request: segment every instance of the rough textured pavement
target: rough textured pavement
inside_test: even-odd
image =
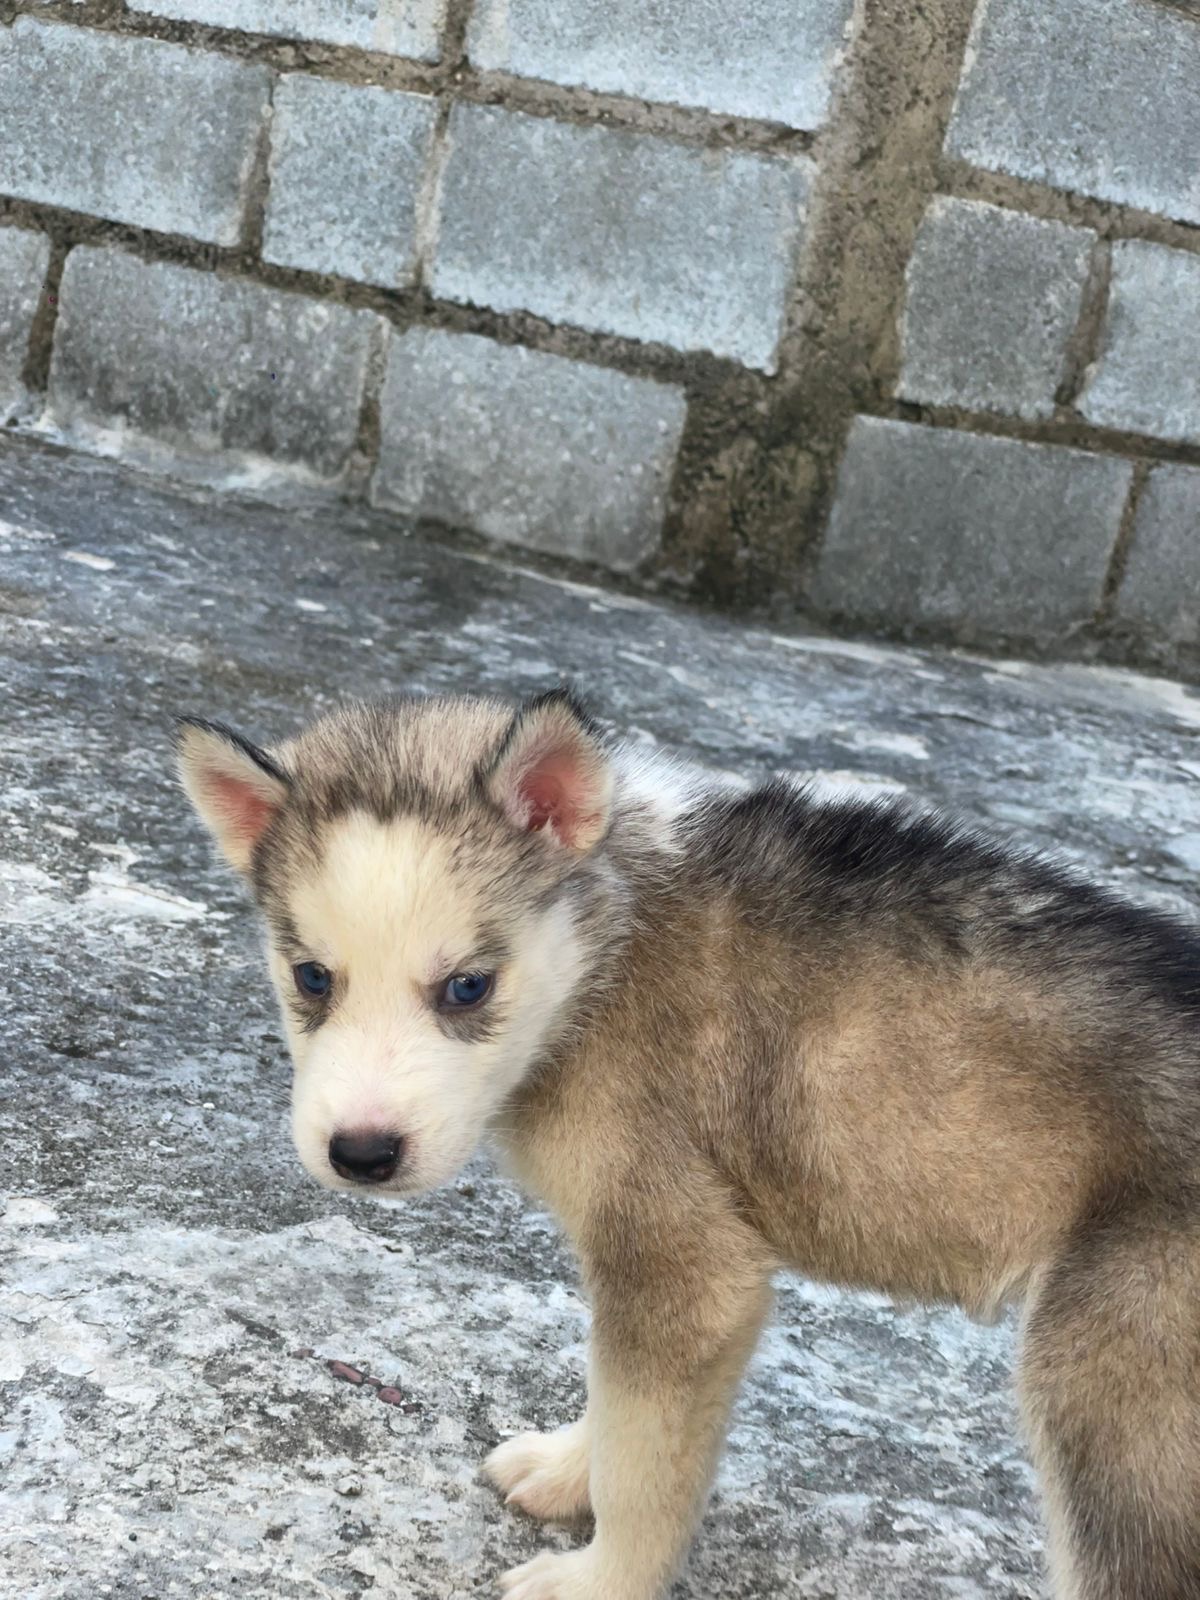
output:
[[[833,780],[900,787],[1074,856],[1104,879],[1148,899],[1189,910],[1200,865],[1200,699],[1180,686],[1110,671],[1005,664],[764,633],[598,593],[415,541],[363,516],[271,511],[172,496],[93,463],[10,442],[0,452],[0,921],[5,1047],[0,1088],[0,1593],[26,1600],[207,1596],[453,1600],[492,1593],[495,1574],[557,1538],[505,1512],[476,1473],[481,1456],[502,1434],[567,1420],[581,1403],[585,1309],[555,1230],[480,1158],[457,1187],[397,1209],[320,1191],[293,1160],[286,1128],[287,1069],[250,914],[237,887],[215,862],[171,778],[169,717],[180,709],[226,715],[265,740],[347,693],[387,688],[536,690],[568,674],[635,737],[681,745],[719,768],[819,771]],[[1009,1600],[1041,1594],[1039,1527],[1008,1388],[1013,1332],[785,1281],[776,1322],[750,1374],[716,1493],[676,1600]],[[398,1395],[337,1378],[335,1359],[384,1380]]]

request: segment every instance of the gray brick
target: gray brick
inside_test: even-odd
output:
[[[475,336],[417,328],[392,343],[382,405],[382,450],[375,499],[450,524],[469,527],[490,537],[629,570],[657,548],[668,484],[684,421],[686,400],[678,388]]]
[[[49,241],[44,235],[16,228],[0,228],[0,420],[23,399],[21,373],[28,347],[33,320],[39,301],[49,261]]]
[[[345,466],[354,441],[371,328],[379,321],[370,313],[169,264],[148,264],[114,250],[83,248],[71,252],[64,273],[52,366],[48,421],[82,437],[104,429],[164,442],[186,458],[226,451],[299,464],[330,478]]]
[[[565,124],[491,108],[459,104],[452,115],[439,241],[431,279],[435,295],[505,311],[526,310],[556,321],[690,350],[703,349],[772,372],[807,191],[808,164],[724,150],[700,150],[637,133]]]
[[[735,8],[720,0],[606,0],[479,0],[469,33],[469,55],[477,65],[559,83],[778,122],[804,129],[817,128],[826,118],[834,73],[849,25],[853,0],[744,0]]]
[[[965,638],[1003,634],[1046,639],[1095,615],[1133,474],[1129,463],[1068,449],[861,417],[854,424],[841,471],[837,496],[811,596],[823,610],[861,620],[941,626]]]
[[[1094,423],[1178,440],[1200,441],[1200,256],[1140,241],[1119,241],[1114,247],[1112,289],[1104,346],[1079,401],[1079,410]]]
[[[10,29],[0,29],[0,192],[140,226],[224,244],[237,242],[243,197],[268,99],[269,79],[265,69],[156,40],[124,38],[71,26],[46,26],[22,16]]]
[[[934,201],[921,226],[908,272],[900,393],[910,399],[1038,418],[1053,414],[1055,390],[1063,371],[1067,345],[1077,321],[1094,238],[1091,233],[975,202],[940,198]]]
[[[1200,28],[1196,21],[1147,0],[989,0],[979,7],[965,75],[948,135],[947,150],[981,166],[1194,222],[1200,221],[1200,92]]]
[[[1200,469],[1164,464],[1154,467],[1140,501],[1123,581],[1117,597],[1116,619],[1145,632],[1154,641],[1164,636],[1172,643],[1200,646]]]
[[[274,98],[270,184],[263,244],[264,259],[289,266],[333,274],[395,288],[413,281],[417,262],[417,204],[433,139],[438,105],[433,98],[297,75],[283,78]]]
[[[426,61],[439,59],[440,40],[446,9],[444,0],[349,0],[128,0],[130,10],[237,30],[348,46]]]

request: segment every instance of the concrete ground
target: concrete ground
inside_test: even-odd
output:
[[[478,1476],[479,1458],[502,1435],[567,1420],[580,1406],[586,1311],[556,1231],[480,1158],[455,1188],[396,1209],[319,1190],[298,1168],[286,1132],[287,1067],[246,901],[211,855],[171,776],[170,715],[183,710],[224,716],[266,741],[346,694],[391,689],[537,690],[568,674],[635,738],[682,747],[721,769],[799,769],[835,782],[900,789],[1063,852],[1134,896],[1192,911],[1200,862],[1200,696],[1180,686],[1112,671],[1039,667],[764,633],[732,623],[617,598],[413,540],[362,514],[290,514],[168,494],[103,465],[8,441],[0,451],[0,909],[5,1054],[0,1081],[0,1592],[17,1600],[369,1596],[433,1600],[492,1594],[494,1575],[551,1541],[569,1541],[507,1514]],[[785,1281],[776,1322],[750,1373],[716,1491],[677,1600],[1010,1600],[1041,1594],[1039,1522],[1009,1394],[1012,1331]],[[339,1378],[334,1360],[383,1380],[389,1391]]]

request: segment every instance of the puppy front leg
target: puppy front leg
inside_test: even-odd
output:
[[[711,1326],[699,1331],[685,1308],[658,1328],[630,1329],[629,1307],[624,1307],[616,1327],[607,1326],[603,1303],[598,1299],[589,1384],[590,1490],[597,1523],[593,1542],[579,1553],[543,1555],[502,1577],[501,1588],[510,1600],[658,1600],[684,1555],[712,1478],[736,1388],[769,1308],[770,1290],[764,1279],[744,1298],[716,1337]]]
[[[524,1433],[504,1442],[487,1457],[483,1470],[505,1494],[507,1504],[516,1506],[533,1517],[548,1520],[574,1520],[589,1511],[590,1421],[587,1414],[576,1423],[551,1433]]]

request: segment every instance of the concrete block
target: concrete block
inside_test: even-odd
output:
[[[860,417],[854,424],[841,469],[838,492],[811,593],[818,607],[856,620],[939,626],[963,637],[1007,635],[1047,639],[1092,617],[1098,608],[1133,473],[1129,463],[1076,450]]]
[[[0,420],[17,406],[23,398],[21,376],[35,314],[40,298],[49,261],[50,247],[47,236],[23,229],[0,226]]]
[[[289,75],[281,81],[274,98],[270,178],[263,247],[264,259],[284,265],[343,276],[389,288],[413,282],[417,264],[417,206],[438,115],[434,98],[346,84],[304,75]]]
[[[1112,288],[1103,348],[1079,400],[1079,410],[1092,422],[1175,440],[1200,441],[1200,255],[1139,241],[1122,241],[1114,244]]]
[[[526,310],[557,321],[687,350],[703,350],[772,372],[807,194],[809,164],[725,150],[696,149],[639,133],[570,125],[489,107],[459,104],[452,113],[440,232],[430,285],[437,296],[506,311]]]
[[[1138,507],[1133,536],[1115,610],[1116,619],[1139,629],[1153,641],[1164,637],[1172,643],[1200,646],[1200,469],[1180,465],[1162,464],[1153,467]]]
[[[376,500],[418,515],[469,528],[498,539],[629,571],[657,548],[670,476],[685,419],[686,401],[678,388],[471,335],[416,328],[392,343],[382,403],[382,452],[374,493]]]
[[[186,457],[228,452],[297,464],[325,478],[335,477],[345,465],[354,442],[371,329],[379,320],[371,313],[173,265],[146,263],[115,250],[78,248],[67,257],[51,371],[48,420],[68,433],[122,432],[167,444]]]
[[[447,0],[343,0],[127,0],[130,10],[241,31],[327,43],[426,61],[437,61],[439,54]]]
[[[717,0],[668,0],[650,5],[638,0],[479,0],[468,34],[469,55],[476,65],[553,82],[813,129],[825,121],[835,72],[849,27],[853,0],[743,0],[736,8]]]
[[[228,245],[238,240],[244,195],[268,101],[269,75],[262,67],[160,41],[122,37],[72,26],[48,25],[20,16],[10,29],[0,29],[0,192],[142,227]]]
[[[970,201],[942,198],[934,200],[921,226],[908,270],[900,394],[917,401],[1040,418],[1053,414],[1055,389],[1062,375],[1068,342],[1078,319],[1094,236],[1086,231]]]
[[[1196,155],[1200,142],[1200,27],[1194,19],[1147,0],[989,0],[978,8],[968,61],[947,138],[947,150],[978,165],[1192,222],[1200,222],[1200,183]]]

